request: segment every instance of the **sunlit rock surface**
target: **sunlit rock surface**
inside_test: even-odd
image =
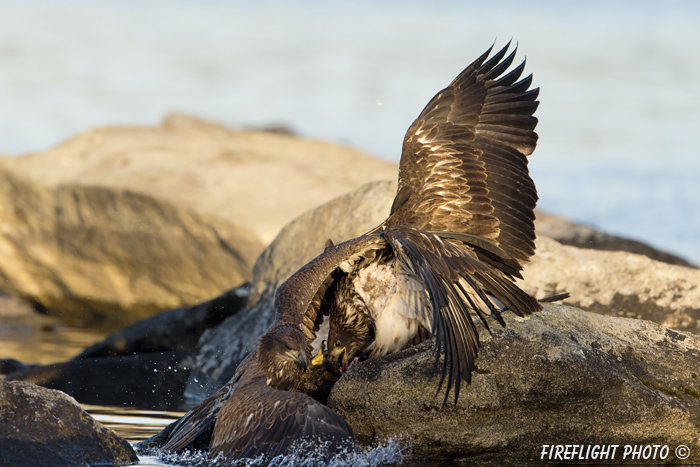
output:
[[[657,444],[670,446],[670,461],[676,461],[674,450],[677,445],[687,445],[692,453],[689,462],[700,463],[700,380],[700,337],[691,333],[675,331],[650,322],[597,315],[564,305],[546,305],[544,311],[523,320],[506,312],[506,329],[492,324],[493,338],[480,326],[482,344],[471,386],[463,387],[456,407],[452,398],[443,406],[444,391],[435,396],[439,378],[429,379],[434,362],[432,340],[390,356],[369,360],[352,367],[334,386],[328,404],[351,424],[361,442],[370,443],[398,434],[414,442],[413,458],[476,461],[494,460],[519,462],[538,461],[544,444],[609,444],[630,445]]]
[[[566,303],[601,314],[650,320],[674,329],[700,333],[700,270],[656,261],[642,255],[624,252],[599,251],[566,246],[544,236],[537,240],[536,254],[526,267],[524,273],[525,280],[519,284],[525,290],[539,297],[565,291],[570,292],[571,296]]]
[[[43,388],[29,383],[0,381],[0,466],[24,467],[35,466],[72,467],[78,465],[110,465],[129,464],[135,462],[137,458],[131,446],[114,432],[94,420],[70,397],[61,392]]]
[[[0,158],[0,164],[44,184],[54,186],[70,183],[86,186],[100,186],[143,193],[187,207],[194,211],[217,216],[253,231],[263,243],[253,253],[256,257],[267,243],[272,241],[282,227],[307,210],[371,181],[395,179],[399,168],[396,163],[383,161],[346,146],[265,131],[235,130],[196,118],[180,115],[171,115],[158,127],[139,127],[113,126],[95,129],[78,135],[49,151],[18,157]]]
[[[134,192],[89,186],[67,185],[51,188],[19,177],[4,169],[0,170],[0,289],[38,305],[66,321],[78,325],[105,323],[114,327],[145,318],[161,310],[175,308],[213,297],[250,279],[255,250],[259,248],[259,241],[246,228],[237,228],[222,220],[175,206],[171,203]]]

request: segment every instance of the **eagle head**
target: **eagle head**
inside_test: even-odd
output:
[[[339,330],[331,328],[329,332],[328,346],[328,350],[324,356],[324,364],[327,370],[333,374],[340,374],[342,369],[346,368],[350,360],[363,350],[368,342],[367,333],[363,332],[353,332],[356,330],[347,329]]]
[[[300,328],[293,326],[283,326],[265,333],[261,338],[258,350],[258,359],[265,371],[268,386],[281,390],[293,390],[298,384],[303,374],[308,369],[307,343],[306,338]]]

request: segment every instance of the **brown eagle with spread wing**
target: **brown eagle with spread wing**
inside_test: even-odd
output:
[[[536,188],[528,173],[527,156],[534,151],[537,141],[535,113],[539,89],[530,89],[531,75],[521,79],[525,62],[506,72],[513,62],[515,51],[507,55],[508,45],[489,59],[490,49],[461,73],[451,84],[432,99],[406,133],[399,170],[398,190],[388,219],[365,236],[381,238],[380,248],[356,249],[351,257],[342,257],[328,250],[324,254],[336,256],[339,267],[333,272],[318,309],[309,311],[303,323],[307,338],[311,339],[322,317],[327,315],[330,322],[325,362],[330,371],[338,372],[358,352],[382,355],[400,350],[429,336],[436,337],[436,369],[443,354],[441,386],[447,376],[445,401],[453,387],[456,402],[462,379],[469,383],[479,344],[478,335],[472,316],[479,318],[488,330],[487,314],[505,326],[500,314],[507,309],[521,316],[541,310],[541,304],[513,283],[535,250],[534,208],[537,200]]]
[[[445,401],[453,388],[456,402],[462,379],[469,384],[480,340],[472,317],[478,317],[488,330],[488,314],[505,326],[500,314],[507,309],[521,316],[541,310],[541,304],[513,283],[535,250],[534,209],[538,197],[527,167],[527,157],[535,149],[537,138],[535,130],[538,89],[530,89],[532,76],[522,77],[524,62],[507,72],[515,57],[507,45],[490,58],[491,48],[430,101],[405,135],[400,165],[398,190],[388,218],[381,225],[361,237],[326,247],[325,251],[294,274],[275,292],[276,319],[255,351],[242,362],[230,383],[184,416],[173,429],[164,448],[175,451],[186,448],[206,432],[210,453],[220,453],[235,458],[284,454],[296,440],[306,437],[354,442],[354,433],[341,417],[307,395],[291,392],[297,387],[309,358],[325,337],[330,346],[324,357],[326,367],[335,372],[360,351],[374,356],[394,352],[434,335],[436,342],[436,369],[443,358],[439,391],[447,377]],[[324,321],[329,325],[328,336],[319,335]]]

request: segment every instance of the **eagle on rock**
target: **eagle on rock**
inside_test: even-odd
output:
[[[489,58],[491,47],[430,101],[405,134],[400,164],[398,190],[388,218],[380,226],[361,236],[336,245],[329,243],[323,252],[290,277],[275,293],[275,322],[261,338],[257,349],[246,357],[229,383],[189,412],[171,430],[164,450],[179,451],[206,437],[210,454],[237,458],[284,455],[301,439],[322,440],[332,452],[356,441],[352,429],[339,415],[305,394],[295,392],[312,356],[326,339],[328,348],[323,357],[326,368],[337,374],[359,353],[371,356],[393,353],[430,337],[435,337],[435,369],[442,368],[438,392],[445,383],[445,403],[452,390],[456,403],[462,381],[469,384],[480,341],[474,319],[478,317],[488,330],[488,315],[505,327],[501,314],[507,309],[521,316],[542,310],[540,303],[513,283],[535,250],[534,209],[538,194],[528,172],[527,157],[534,151],[538,137],[535,132],[538,89],[530,89],[532,76],[522,77],[525,61],[509,71],[516,52],[508,53],[509,44]],[[320,334],[326,320],[328,336]]]

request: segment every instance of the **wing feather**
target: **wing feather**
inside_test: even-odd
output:
[[[266,385],[263,377],[256,377],[235,391],[226,405],[221,411],[212,437],[209,456],[214,457],[220,454],[232,459],[251,458],[262,456],[271,459],[278,455],[287,454],[295,443],[305,440],[314,443],[325,443],[330,454],[348,441],[355,442],[354,432],[344,419],[334,412],[305,394],[276,390]]]
[[[525,68],[525,61],[508,71],[514,61],[517,48],[506,56],[510,43],[490,57],[493,46],[464,70],[449,86],[438,93],[428,104],[406,133],[399,172],[399,186],[390,217],[384,227],[407,225],[425,230],[459,232],[480,237],[498,246],[517,262],[502,271],[519,277],[518,272],[534,253],[534,209],[537,199],[537,192],[528,172],[527,157],[536,147],[537,135],[534,131],[538,121],[533,115],[538,105],[538,89],[531,89],[532,75],[521,78]]]
[[[429,295],[432,307],[432,328],[436,337],[436,355],[434,371],[438,369],[441,356],[443,358],[441,375],[438,386],[439,392],[445,383],[445,402],[453,388],[456,402],[462,379],[469,385],[479,345],[478,333],[471,317],[473,311],[487,327],[484,309],[488,310],[500,323],[505,326],[499,310],[487,295],[491,295],[520,316],[541,310],[541,305],[532,297],[518,288],[504,273],[480,260],[476,253],[460,244],[454,244],[455,240],[469,241],[468,234],[452,233],[452,238],[441,238],[440,233],[433,233],[405,226],[388,228],[384,233],[398,260],[405,264],[406,268],[415,271],[424,283]],[[492,246],[492,253],[496,253],[498,246]]]

